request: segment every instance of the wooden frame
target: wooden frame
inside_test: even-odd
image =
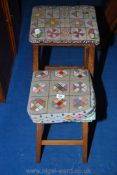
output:
[[[40,124],[37,124],[37,128],[36,143],[36,162],[39,163],[41,159],[41,151],[42,145],[52,145],[50,146],[57,145],[80,145],[82,146],[83,154],[82,158],[84,163],[87,163],[88,155],[88,122],[83,122],[82,125],[82,131],[83,135],[81,140],[43,140],[42,137],[42,126],[41,122]]]
[[[88,122],[83,122],[82,125],[82,139],[80,140],[43,140],[42,135],[42,125],[41,123],[37,124],[37,128],[36,143],[36,162],[39,163],[41,159],[41,149],[43,145],[81,145],[82,147],[82,152],[83,150],[82,156],[83,162],[86,163],[88,159]],[[95,44],[85,44],[87,43],[81,44],[73,44],[65,43],[67,44],[57,43],[58,44],[52,43],[48,43],[50,44],[32,44],[33,50],[33,71],[38,71],[39,69],[39,63],[40,59],[39,52],[39,47],[44,46],[70,46],[74,47],[76,46],[80,47],[84,47],[84,68],[87,68],[93,77],[94,71],[94,66],[95,48]],[[54,70],[60,68],[58,69],[63,69],[78,68],[78,66],[59,66],[61,67],[55,66],[47,66],[46,65],[45,70]]]
[[[95,44],[87,44],[89,43],[85,44],[87,43],[82,44],[76,43],[71,44],[69,43],[64,44],[62,43],[50,43],[48,44],[44,43],[42,44],[32,44],[32,48],[33,48],[32,52],[33,60],[33,71],[35,71],[39,70],[39,63],[40,59],[39,52],[39,47],[44,46],[57,46],[76,47],[76,46],[79,47],[84,47],[84,67],[89,69],[90,72],[93,77],[94,71],[94,65],[95,49]]]

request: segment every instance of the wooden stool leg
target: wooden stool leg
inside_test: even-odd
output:
[[[89,53],[89,47],[84,47],[84,68],[87,68],[88,70],[88,65]]]
[[[32,45],[33,51],[33,72],[36,71],[40,70],[39,69],[39,46],[35,44]]]
[[[94,68],[95,54],[95,45],[91,45],[89,48],[89,54],[88,65],[88,69],[93,77],[94,73]]]
[[[41,158],[41,154],[42,140],[42,124],[40,123],[38,124],[37,125],[37,129],[36,142],[36,162],[39,163]]]
[[[83,122],[82,126],[83,128],[83,162],[86,163],[87,163],[88,155],[88,122]]]

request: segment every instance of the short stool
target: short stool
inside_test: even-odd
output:
[[[41,149],[42,145],[81,145],[83,149],[83,162],[87,162],[88,142],[88,123],[93,121],[96,117],[95,110],[95,96],[92,83],[92,80],[88,69],[78,68],[77,66],[71,67],[51,67],[47,66],[46,70],[41,71],[37,71],[33,73],[28,104],[27,110],[30,117],[33,122],[37,124],[37,128],[36,149],[36,162],[40,162]],[[82,131],[83,131],[81,140],[43,140],[42,135],[42,124],[51,124],[58,123],[60,124],[64,122],[81,122],[83,127]]]

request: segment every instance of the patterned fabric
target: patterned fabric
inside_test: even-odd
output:
[[[65,83],[60,82],[56,84],[55,84],[53,88],[53,90],[57,92],[58,93],[62,93],[67,90],[67,84]]]
[[[87,76],[87,70],[85,71],[81,69],[77,70],[74,71],[74,76],[80,78]]]
[[[56,109],[60,109],[64,108],[67,104],[66,100],[64,99],[55,98],[52,102],[52,107]]]
[[[37,94],[40,92],[42,92],[42,93],[46,91],[47,91],[47,86],[43,83],[37,83],[33,85],[33,91],[36,95]]]
[[[29,99],[28,104],[28,112],[33,122],[38,123],[50,123],[71,122],[89,122],[93,120],[95,120],[95,97],[91,79],[87,69],[69,69],[67,70],[62,70],[42,71],[34,72],[33,75],[31,86]]]
[[[80,109],[84,108],[87,104],[88,100],[88,98],[83,96],[84,97],[78,97],[73,99],[73,105],[76,109]]]
[[[87,85],[85,83],[79,82],[78,83],[74,83],[73,86],[73,90],[76,92],[80,92],[78,93],[85,92],[87,91]]]
[[[39,72],[35,73],[35,76],[36,78],[40,78],[44,79],[49,77],[48,72],[49,71],[41,71],[38,73]]]
[[[30,101],[30,109],[35,112],[36,110],[36,112],[45,108],[45,100],[41,98],[36,98]]]
[[[61,71],[55,71],[55,76],[58,77],[62,78],[66,76],[67,76],[67,71],[63,70],[59,70]]]
[[[96,18],[95,10],[93,6],[37,6],[33,8],[32,13],[30,29],[30,33],[29,40],[32,43],[90,43],[99,44],[99,35]]]

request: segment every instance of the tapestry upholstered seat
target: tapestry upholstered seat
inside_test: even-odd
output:
[[[33,75],[30,92],[28,107],[28,112],[31,118],[34,123],[51,123],[72,122],[89,122],[93,120],[95,120],[95,97],[90,76],[87,69],[69,69],[67,70],[60,70],[42,71],[34,72]]]
[[[32,13],[30,29],[29,41],[32,43],[92,43],[96,45],[99,44],[99,36],[96,18],[96,15],[95,10],[93,6],[86,6],[80,5],[82,6],[37,6],[33,8]]]

